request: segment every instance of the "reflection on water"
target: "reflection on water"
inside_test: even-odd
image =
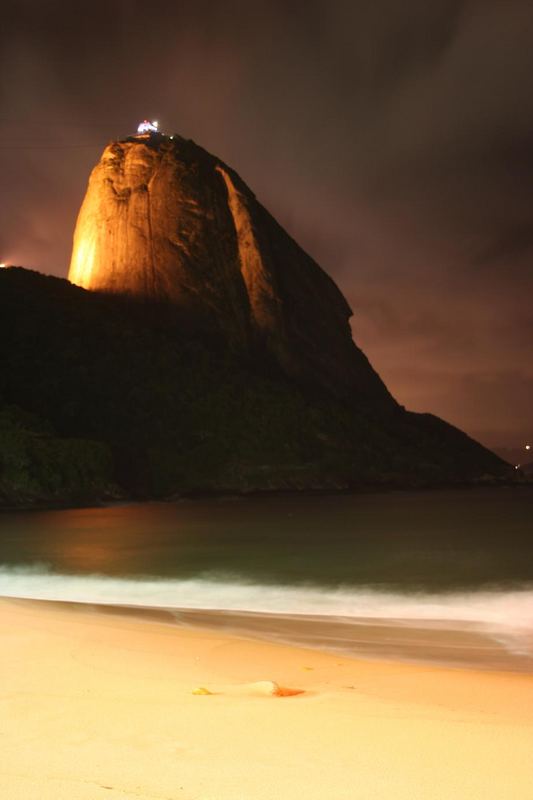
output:
[[[270,584],[337,586],[365,586],[406,591],[448,591],[496,585],[510,587],[533,583],[533,492],[527,489],[375,494],[348,496],[192,500],[173,504],[144,504],[34,513],[5,514],[0,516],[0,563],[5,565],[44,564],[57,573],[176,577],[217,576]]]

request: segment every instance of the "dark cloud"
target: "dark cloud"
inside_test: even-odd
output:
[[[494,265],[499,266],[506,261],[516,265],[516,259],[524,255],[532,265],[533,261],[533,226],[529,220],[522,223],[518,222],[511,224],[495,236],[491,237],[490,244],[477,255],[476,263],[484,268]],[[524,265],[519,262],[518,267],[523,270]]]
[[[533,288],[533,98],[529,86],[533,67],[533,6],[521,0],[332,0],[232,0],[160,1],[155,5],[135,0],[94,0],[90,5],[34,0],[3,1],[0,35],[0,167],[4,185],[0,200],[0,257],[57,274],[66,275],[72,229],[90,169],[106,140],[131,132],[141,116],[160,117],[166,129],[190,136],[232,164],[285,226],[337,280],[354,309],[354,335],[400,400],[409,407],[435,411],[491,444],[533,436],[533,416],[527,409],[532,386],[533,318],[529,306]]]

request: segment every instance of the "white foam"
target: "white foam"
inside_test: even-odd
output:
[[[210,576],[187,579],[144,577],[115,577],[96,575],[55,574],[39,563],[28,567],[0,567],[0,595],[7,597],[66,601],[97,604],[115,604],[156,608],[216,610],[297,615],[315,615],[373,621],[396,619],[419,625],[435,622],[455,628],[471,625],[492,634],[513,651],[524,647],[529,651],[533,635],[533,587],[511,590],[499,590],[433,594],[424,593],[408,594],[342,586],[334,589],[314,586],[295,587],[249,583],[230,576]]]

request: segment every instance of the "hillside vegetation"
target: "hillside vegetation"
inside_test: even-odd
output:
[[[172,307],[83,290],[66,281],[19,268],[10,268],[0,272],[0,500],[5,504],[54,501],[94,500],[119,490],[133,497],[165,497],[185,492],[348,488],[383,485],[415,486],[468,482],[506,475],[507,467],[499,458],[435,416],[408,413],[399,406],[389,413],[377,412],[355,396],[345,400],[308,384],[299,384],[285,376],[264,352],[255,352],[246,358],[231,352],[216,329],[198,331]]]

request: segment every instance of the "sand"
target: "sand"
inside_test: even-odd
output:
[[[0,601],[1,656],[0,661],[0,797],[4,800],[125,800],[417,800],[530,800],[533,796],[533,675],[352,660],[316,651],[243,639],[222,632],[184,629],[156,621],[38,603],[4,600]],[[278,698],[249,683],[274,682],[284,687],[303,689],[305,694]],[[201,686],[214,694],[193,694]]]

